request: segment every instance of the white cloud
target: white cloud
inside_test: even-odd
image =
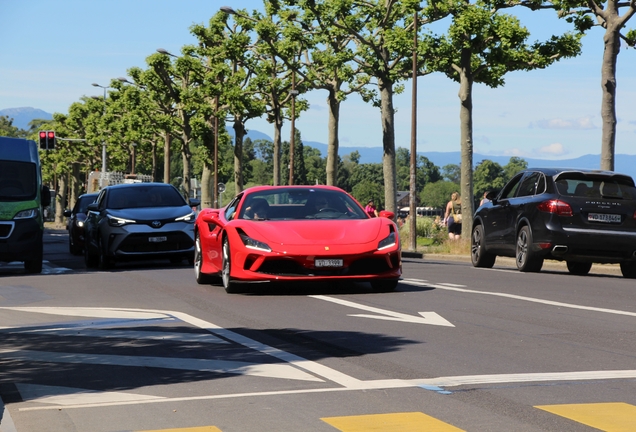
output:
[[[560,118],[546,119],[539,120],[535,122],[530,123],[529,128],[550,129],[566,129],[583,130],[594,129],[598,128],[594,125],[592,116],[588,116],[586,117],[582,117],[575,119],[564,119]]]
[[[534,152],[540,155],[551,156],[561,156],[565,155],[569,153],[562,144],[558,143],[555,143],[535,149],[534,148]]]

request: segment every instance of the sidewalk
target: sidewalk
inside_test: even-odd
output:
[[[459,255],[406,251],[402,250],[402,258],[421,259],[425,261],[456,261],[460,262],[471,263],[471,259],[469,255]],[[622,276],[619,264],[593,264],[589,274],[601,274]],[[542,270],[558,271],[563,272],[568,272],[565,261],[545,260]],[[510,257],[503,257],[499,256],[496,260],[494,268],[502,268],[516,270],[516,266],[515,259]]]

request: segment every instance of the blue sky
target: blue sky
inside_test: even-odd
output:
[[[0,108],[34,107],[49,112],[67,112],[69,106],[85,95],[103,95],[103,90],[90,84],[107,85],[111,79],[124,76],[131,66],[146,68],[145,59],[159,47],[178,54],[183,45],[195,42],[188,28],[193,24],[205,23],[224,5],[251,10],[261,8],[261,0],[0,0],[0,39],[2,46],[0,65]],[[525,157],[549,159],[568,159],[587,154],[600,154],[601,132],[600,104],[601,100],[600,73],[603,48],[601,30],[597,29],[584,37],[583,54],[577,58],[563,60],[544,70],[507,74],[505,87],[494,89],[476,83],[473,94],[474,116],[474,151],[483,155]],[[417,152],[443,151],[460,151],[458,86],[440,73],[418,78]],[[617,154],[636,154],[636,50],[623,47],[618,61]],[[340,142],[343,147],[363,146],[382,147],[380,111],[353,95],[344,102],[341,109]],[[327,142],[327,112],[325,91],[315,91],[304,95],[311,104],[310,110],[301,114],[295,123],[305,141]],[[567,30],[567,24],[556,19],[551,12],[515,12],[531,32],[530,43]],[[410,148],[411,112],[411,85],[407,81],[405,92],[395,97],[397,146]],[[246,127],[273,136],[273,127],[264,120],[251,120]],[[290,136],[288,122],[283,129],[283,139]],[[636,19],[632,19],[630,27],[636,27]]]

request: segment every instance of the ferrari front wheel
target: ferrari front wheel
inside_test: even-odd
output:
[[[237,293],[238,291],[236,287],[236,284],[232,282],[231,277],[231,253],[229,241],[226,237],[223,242],[222,253],[222,282],[226,292],[229,293]]]
[[[201,272],[203,261],[203,255],[200,237],[198,231],[195,235],[195,242],[194,263],[194,268],[197,284],[209,284],[212,282],[212,278],[208,275]]]
[[[371,284],[373,291],[378,293],[391,292],[395,290],[398,284],[398,280],[380,280],[372,281]]]

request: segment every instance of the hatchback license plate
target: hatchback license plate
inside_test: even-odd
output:
[[[343,259],[316,259],[315,262],[315,266],[318,267],[342,267],[343,265]]]
[[[588,221],[598,222],[611,223],[620,223],[621,221],[621,215],[617,214],[607,214],[589,213],[588,216]]]
[[[149,242],[163,242],[167,241],[167,237],[165,236],[160,236],[156,237],[150,237],[148,238]]]

